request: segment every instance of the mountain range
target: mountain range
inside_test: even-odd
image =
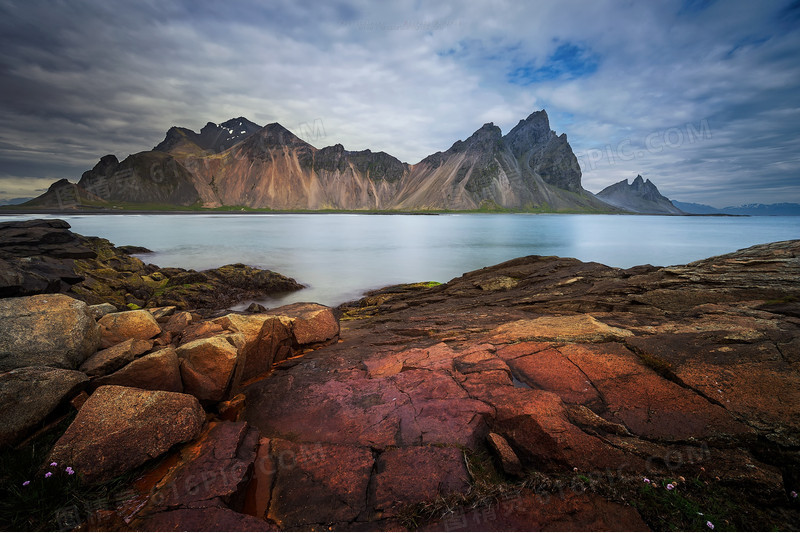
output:
[[[703,215],[715,214],[753,216],[800,216],[800,204],[796,203],[754,204],[749,204],[737,206],[730,206],[719,209],[708,205],[703,204],[674,201],[672,203],[686,213],[693,214],[705,214]]]
[[[339,144],[318,149],[275,122],[262,127],[240,116],[217,125],[209,122],[198,133],[186,128],[172,127],[153,150],[130,155],[121,162],[113,155],[106,155],[75,184],[63,179],[53,184],[47,192],[25,205],[33,207],[140,205],[217,207],[236,206],[282,210],[456,210],[503,209],[525,211],[620,212],[581,187],[581,169],[565,135],[552,132],[545,110],[534,112],[505,135],[492,123],[485,124],[465,140],[459,140],[444,152],[437,152],[410,166],[385,152],[349,151]]]

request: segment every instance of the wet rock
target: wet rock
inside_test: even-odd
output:
[[[161,328],[148,310],[138,310],[106,314],[98,322],[102,338],[102,346],[109,347],[129,339],[146,340],[153,338],[161,333]]]
[[[200,434],[205,418],[205,414],[196,399],[189,395],[169,392],[144,390],[111,385],[100,387],[92,394],[62,437],[57,441],[47,461],[68,464],[91,483],[109,480],[161,455],[174,445],[191,440]]]
[[[88,381],[87,375],[77,371],[44,367],[26,367],[0,373],[0,404],[6,407],[0,411],[0,447],[16,443],[48,417],[57,407],[72,398]]]
[[[135,360],[116,372],[92,381],[92,387],[98,387],[104,385],[117,385],[148,390],[158,390],[172,392],[183,392],[183,384],[181,378],[178,355],[173,348],[168,347],[147,355]]]
[[[143,340],[129,339],[111,347],[100,351],[95,354],[88,359],[80,366],[80,370],[91,377],[107,375],[120,369],[132,361],[138,356],[150,350],[153,346],[153,342],[148,340]]]
[[[97,350],[100,340],[97,325],[86,304],[64,295],[53,294],[0,299],[0,370],[8,370],[29,366],[46,366],[75,369]]]
[[[374,508],[385,516],[392,516],[404,507],[457,493],[465,493],[469,487],[469,477],[464,461],[463,452],[456,448],[414,446],[389,450],[381,454],[377,462],[377,472],[375,476],[375,497]]]
[[[301,444],[278,439],[271,439],[271,454],[278,466],[267,517],[283,528],[295,528],[306,529],[313,525],[353,521],[366,510],[366,493],[374,462],[373,456],[369,448],[317,443]]]

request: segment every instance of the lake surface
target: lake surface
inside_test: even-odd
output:
[[[27,218],[61,218],[67,220],[77,233],[104,237],[118,245],[128,244],[145,246],[156,253],[139,257],[150,263],[200,270],[237,262],[277,271],[309,287],[282,299],[262,302],[269,307],[299,301],[313,301],[332,306],[357,298],[366,291],[392,284],[422,281],[445,282],[463,273],[525,255],[558,255],[625,268],[646,263],[663,266],[681,264],[762,243],[800,238],[800,217],[688,217],[592,215],[456,214],[445,215],[267,214],[195,214],[189,215],[143,215],[1,216],[0,221]]]

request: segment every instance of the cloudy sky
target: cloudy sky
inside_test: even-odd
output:
[[[650,2],[588,0],[451,2],[296,1],[0,0],[0,199],[34,195],[58,178],[75,181],[103,155],[111,152],[120,157],[154,147],[172,124],[199,130],[206,122],[244,116],[262,125],[277,121],[318,147],[339,143],[352,150],[383,150],[411,164],[468,136],[486,122],[494,122],[506,132],[534,110],[547,109],[554,131],[566,134],[583,167],[583,186],[594,193],[619,180],[642,174],[673,199],[723,206],[750,203],[800,202],[800,1],[685,0]]]

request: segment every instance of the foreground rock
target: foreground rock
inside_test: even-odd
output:
[[[21,368],[0,374],[0,405],[5,406],[0,413],[0,447],[10,444],[14,444],[47,418],[57,407],[72,398],[88,381],[87,376],[81,372],[39,366]]]
[[[72,424],[55,445],[48,460],[69,465],[89,482],[102,482],[117,476],[160,456],[174,445],[195,438],[201,431],[205,415],[197,400],[190,395],[158,391],[146,391],[132,388],[110,385],[98,388],[83,406]]]
[[[439,287],[401,286],[372,293],[359,302],[344,306],[341,341],[284,363],[246,388],[246,418],[270,443],[272,455],[315,457],[324,467],[302,459],[301,468],[277,474],[273,492],[260,495],[270,506],[264,515],[286,528],[397,528],[396,520],[418,509],[417,525],[435,516],[424,511],[445,500],[453,518],[466,517],[466,525],[455,529],[645,529],[637,511],[624,503],[643,499],[642,479],[658,480],[652,500],[638,508],[653,528],[665,528],[663,502],[669,501],[667,482],[706,514],[721,513],[705,495],[720,491],[746,512],[726,519],[739,530],[771,523],[782,529],[800,522],[800,517],[790,513],[787,495],[800,484],[800,457],[796,451],[800,430],[800,316],[795,302],[800,301],[800,240],[761,246],[680,267],[661,268],[646,266],[623,270],[568,259],[529,257],[473,272]],[[488,493],[503,494],[521,477],[526,486],[581,486],[534,508],[543,493],[511,491],[508,500],[467,512]],[[343,475],[332,456],[342,456],[350,466],[345,476],[359,496],[338,490]],[[525,509],[494,523],[471,523],[479,518],[525,505]],[[477,455],[445,460],[446,452],[461,449]],[[681,516],[683,527],[696,527],[697,513]],[[430,528],[456,527],[434,520]],[[426,453],[443,455],[429,462]],[[320,482],[313,490],[306,479]],[[334,510],[326,501],[340,502]]]
[[[51,294],[26,297],[0,299],[0,371],[29,366],[47,366],[71,369],[75,369],[96,351],[100,343],[100,338],[97,325],[86,304],[64,295]]]

